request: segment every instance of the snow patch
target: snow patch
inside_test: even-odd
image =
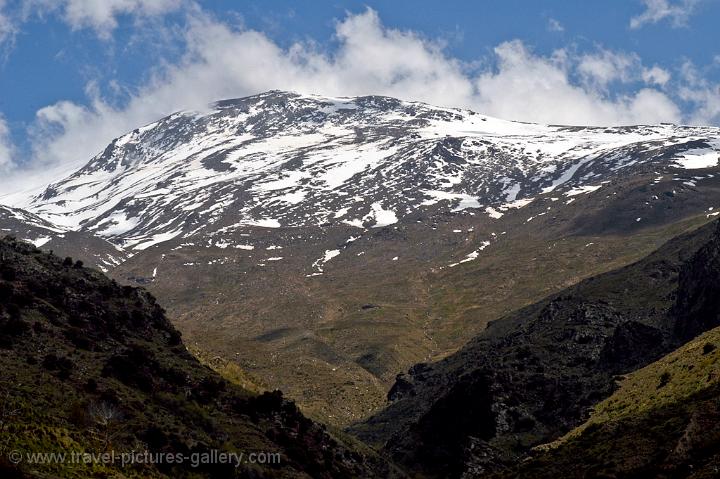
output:
[[[596,191],[602,187],[602,185],[583,185],[585,186],[580,186],[573,188],[565,193],[564,195],[569,197],[578,195],[590,193]]]
[[[714,149],[706,148],[702,149],[696,149],[688,150],[679,155],[675,162],[676,165],[686,169],[698,169],[709,168],[717,166],[720,156]]]
[[[491,207],[487,207],[485,211],[486,211],[491,218],[498,219],[502,217],[503,215],[504,214]]]
[[[456,263],[452,263],[447,266],[454,267],[460,264],[472,261],[478,258],[480,251],[482,251],[491,244],[489,241],[483,241],[478,249],[475,250],[470,253],[463,259]]]

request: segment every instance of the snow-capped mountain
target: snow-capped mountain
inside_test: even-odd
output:
[[[466,110],[436,107],[384,97],[332,98],[271,91],[261,95],[216,103],[203,112],[180,112],[119,137],[80,170],[11,206],[32,212],[19,224],[20,209],[0,216],[0,228],[20,231],[29,222],[46,228],[16,234],[34,242],[57,230],[65,242],[49,241],[42,247],[93,262],[122,283],[142,284],[159,297],[191,345],[234,362],[297,401],[312,416],[341,426],[356,422],[383,406],[395,376],[415,363],[435,360],[456,350],[494,320],[591,276],[636,261],[679,233],[702,225],[720,212],[720,128],[666,125],[597,128],[539,125],[499,120]]]
[[[719,129],[668,125],[607,128],[547,126],[499,120],[466,110],[434,107],[385,97],[331,98],[280,92],[271,92],[247,98],[218,102],[205,112],[180,112],[118,138],[76,173],[49,186],[42,194],[18,205],[63,228],[91,232],[129,250],[140,250],[172,238],[221,232],[248,225],[272,228],[317,225],[345,224],[360,228],[391,225],[413,212],[431,207],[453,211],[475,208],[496,219],[511,207],[520,207],[539,194],[552,192],[568,196],[590,192],[639,165],[649,165],[659,170],[716,167],[720,140]]]

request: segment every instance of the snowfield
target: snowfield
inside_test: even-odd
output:
[[[108,147],[77,172],[48,186],[42,193],[17,200],[12,205],[32,212],[58,230],[80,230],[95,234],[128,251],[141,250],[171,239],[228,232],[241,227],[289,228],[313,225],[345,224],[359,229],[391,227],[413,212],[440,207],[452,212],[473,211],[498,221],[511,209],[523,208],[539,195],[552,193],[558,198],[592,193],[629,167],[646,166],[692,170],[718,166],[718,129],[669,125],[598,128],[554,126],[505,121],[462,109],[442,108],[384,97],[332,98],[283,92],[270,92],[247,98],[217,102],[208,112],[180,112],[115,139]]]

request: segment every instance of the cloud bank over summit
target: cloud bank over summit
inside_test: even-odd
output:
[[[500,42],[480,61],[470,64],[449,54],[442,39],[430,38],[416,31],[395,29],[384,24],[378,13],[370,8],[360,13],[348,13],[334,25],[334,36],[327,46],[301,39],[284,46],[262,31],[245,28],[242,22],[217,18],[195,4],[169,0],[114,0],[110,2],[67,0],[47,9],[61,16],[71,29],[90,29],[103,41],[110,42],[119,15],[138,17],[182,12],[184,28],[153,24],[153,28],[165,28],[164,38],[183,49],[177,61],[159,64],[136,89],[123,89],[122,101],[107,96],[95,81],[87,81],[85,102],[63,100],[38,109],[34,123],[27,128],[32,150],[19,159],[0,121],[0,167],[5,169],[3,190],[22,188],[41,180],[51,172],[80,166],[118,135],[178,110],[204,109],[208,103],[221,99],[246,96],[273,89],[337,96],[384,95],[444,106],[465,107],[498,118],[542,123],[596,125],[648,124],[663,122],[716,123],[720,112],[720,97],[716,85],[703,79],[702,74],[689,62],[676,74],[656,65],[646,65],[636,54],[597,47],[594,52],[579,53],[571,44],[548,55],[537,54],[522,39]],[[689,114],[680,106],[681,101],[692,106]],[[43,0],[32,0],[30,6],[44,5]]]

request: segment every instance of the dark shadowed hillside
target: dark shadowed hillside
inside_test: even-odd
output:
[[[595,404],[611,395],[616,388],[617,376],[640,368],[668,353],[696,335],[719,325],[717,279],[720,268],[720,232],[716,223],[674,239],[644,260],[624,268],[586,280],[573,287],[496,322],[459,352],[438,363],[416,365],[405,375],[399,376],[389,395],[390,405],[385,411],[353,430],[362,438],[382,445],[400,462],[431,476],[477,476],[513,466],[526,457],[531,448],[559,437],[584,421]]]
[[[703,478],[717,477],[720,466],[720,357],[720,329],[716,328],[693,340],[667,356],[624,378],[618,391],[594,408],[593,414],[588,421],[555,443],[537,448],[532,459],[500,473],[496,477],[571,478],[600,477],[627,478],[647,477],[660,478],[682,477]]]
[[[675,332],[680,341],[694,337],[706,329],[715,327],[670,354],[623,379],[619,389],[610,397],[593,408],[593,413],[587,422],[557,442],[539,449],[533,459],[502,475],[513,477],[641,477],[717,477],[720,466],[720,411],[718,407],[720,396],[720,328],[717,328],[720,311],[720,242],[716,239],[703,246],[680,270],[677,294],[671,313],[675,319]]]
[[[255,395],[227,382],[191,356],[155,299],[144,291],[115,283],[96,271],[84,268],[79,262],[42,253],[33,246],[8,237],[0,241],[0,445],[1,455],[0,476],[5,477],[328,477],[373,477],[394,475],[384,461],[370,451],[334,437],[324,427],[307,419],[278,392]],[[27,453],[100,453],[109,451],[183,454],[187,457],[215,451],[245,453],[245,461],[238,466],[218,463],[193,465],[189,462],[129,465],[56,462],[47,464],[28,464]],[[249,458],[251,453],[278,454],[279,460],[265,458],[265,465]],[[10,459],[22,455],[17,465]]]

